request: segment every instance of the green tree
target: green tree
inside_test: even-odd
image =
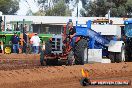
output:
[[[126,8],[128,17],[132,17],[132,0],[128,0],[126,4]]]
[[[108,11],[109,10],[111,6],[113,6],[112,2],[111,4],[106,1],[108,0],[96,0],[94,1],[90,1],[84,4],[86,5],[83,5],[83,8],[81,12],[82,16],[97,16],[97,17],[101,16],[105,16]],[[82,2],[82,4],[83,4],[83,3]]]
[[[127,17],[125,16],[130,17],[132,17],[132,0],[93,0],[95,1],[91,1],[84,3],[83,4],[83,9],[81,11],[82,16],[98,16],[96,17],[105,16],[107,13],[109,9],[111,12],[111,16],[118,17],[125,17],[123,16]]]
[[[0,0],[0,10],[3,14],[8,15],[6,14],[12,15],[16,13],[19,9],[19,0]]]
[[[39,0],[38,3],[41,9],[33,15],[40,15],[53,16],[70,16],[71,14],[71,12],[67,3],[69,3],[69,1],[65,0],[53,0],[53,5],[45,5],[45,4],[47,0]]]
[[[66,6],[64,1],[62,0],[61,0],[52,8],[51,8],[45,12],[46,14],[44,15],[49,16],[68,16],[72,14],[70,12],[69,9],[67,9],[67,6]]]

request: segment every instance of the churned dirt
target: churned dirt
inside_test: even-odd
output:
[[[61,65],[63,66],[40,66],[39,61],[39,55],[25,55],[27,54],[19,55],[12,54],[10,55],[0,55],[0,88],[132,88],[132,85],[128,85],[124,86],[123,85],[119,86],[101,86],[103,85],[97,86],[92,86],[82,87],[80,84],[80,80],[82,77],[81,73],[81,69],[83,68],[89,71],[90,79],[92,80],[96,80],[100,79],[105,80],[116,80],[123,79],[132,81],[132,62],[115,63],[105,64],[98,63],[92,64],[79,65],[69,66]]]

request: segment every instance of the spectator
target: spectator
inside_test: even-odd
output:
[[[37,34],[36,32],[35,35],[31,37],[30,41],[31,41],[33,46],[33,50],[34,54],[38,54],[39,52],[40,40],[40,39]]]
[[[33,53],[33,46],[32,41],[28,41],[31,43],[29,45],[31,53]],[[28,33],[30,34],[28,35],[29,39],[30,39],[36,34],[32,33]]]
[[[24,30],[25,32],[29,31],[28,28],[27,24],[24,25]]]
[[[24,38],[23,45],[23,53],[26,53],[27,45],[27,38],[26,31],[23,35],[23,40]]]
[[[17,37],[17,33],[14,33],[14,34],[11,39],[11,41],[13,45],[13,53],[19,53],[19,43],[20,39],[18,35]]]

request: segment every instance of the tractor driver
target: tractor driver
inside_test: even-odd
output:
[[[75,41],[75,37],[74,37],[76,33],[76,30],[74,26],[73,27],[73,23],[72,20],[69,20],[68,24],[68,28],[69,34],[68,35],[71,41],[71,45],[72,47]]]
[[[73,26],[73,22],[71,21],[69,21],[68,26],[69,33],[69,37],[72,38],[75,36],[76,32],[75,26],[74,28]]]

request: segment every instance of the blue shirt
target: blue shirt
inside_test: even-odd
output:
[[[20,40],[20,38],[19,37],[14,35],[11,40],[13,44],[18,44]]]

